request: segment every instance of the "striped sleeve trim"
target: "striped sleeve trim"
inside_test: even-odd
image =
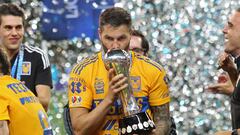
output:
[[[50,66],[50,62],[46,53],[42,52],[44,51],[40,49],[41,48],[30,46],[25,46],[25,48],[29,53],[36,52],[41,55],[41,57],[43,64],[44,69],[48,68]]]
[[[161,71],[165,69],[158,63],[144,56],[136,54],[137,55],[135,55],[137,59],[145,61],[147,63],[151,64],[152,65]]]
[[[96,62],[98,59],[97,55],[94,55],[94,56],[86,58],[75,66],[72,71],[72,73],[79,75],[83,69],[83,68],[92,63]]]

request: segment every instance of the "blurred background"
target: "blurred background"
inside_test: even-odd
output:
[[[240,0],[130,0],[30,0],[0,0],[0,3],[7,2],[15,2],[26,10],[27,22],[25,38],[25,44],[38,46],[48,53],[51,64],[52,75],[54,84],[50,108],[48,114],[55,135],[65,135],[66,133],[63,124],[63,107],[67,101],[67,87],[68,75],[73,65],[83,58],[101,50],[101,45],[98,39],[97,31],[98,25],[98,16],[104,9],[114,6],[123,7],[130,12],[133,20],[133,28],[141,30],[150,42],[150,57],[163,65],[166,70],[170,80],[171,102],[171,113],[175,119],[177,127],[177,132],[181,135],[201,135],[212,134],[219,130],[231,130],[229,97],[221,95],[217,95],[207,92],[205,88],[208,85],[217,82],[218,76],[222,71],[217,70],[217,59],[219,52],[223,51],[223,46],[224,38],[221,30],[227,21],[227,18],[231,11],[240,6]]]

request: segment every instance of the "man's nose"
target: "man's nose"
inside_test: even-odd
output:
[[[11,34],[14,35],[14,36],[18,34],[17,30],[14,28],[11,30]]]
[[[114,40],[113,44],[112,42],[112,47],[115,49],[119,49],[120,47],[120,45],[118,41],[116,40]]]
[[[228,28],[229,27],[225,25],[222,31],[224,34],[227,34]]]

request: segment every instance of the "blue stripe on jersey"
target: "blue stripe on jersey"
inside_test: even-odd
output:
[[[108,126],[106,130],[111,130],[113,126],[116,122],[116,120],[112,120],[112,121]]]
[[[120,104],[116,101],[115,101],[113,105],[111,107],[110,112],[109,110],[108,115],[117,115],[121,114],[120,110],[121,108]],[[92,111],[95,107],[96,109],[96,106],[102,102],[104,100],[102,99],[95,99],[92,104]]]
[[[113,120],[108,120],[104,126],[103,126],[102,130],[106,130],[109,125]]]
[[[148,97],[136,97],[136,100],[141,110],[141,112],[148,111],[146,110],[150,109],[149,101]]]
[[[137,97],[135,98],[137,102],[137,103],[141,110],[141,112],[148,111],[146,110],[150,109],[150,106],[148,100],[149,100],[148,97]],[[119,104],[116,100],[113,105],[112,107],[111,105],[111,109],[108,114],[109,115],[117,115],[121,114],[121,104]],[[95,99],[92,104],[92,109],[90,110],[92,110],[99,104],[104,100],[102,99]]]

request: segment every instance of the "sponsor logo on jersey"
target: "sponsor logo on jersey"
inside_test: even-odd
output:
[[[21,83],[13,83],[6,86],[11,90],[16,94],[17,94],[29,91],[29,90],[25,85],[20,82]]]
[[[141,89],[141,80],[140,76],[131,76],[130,78],[131,82],[130,80],[131,84],[131,87],[133,91],[140,91]]]
[[[103,79],[97,78],[96,77],[94,86],[97,94],[101,94],[104,93],[104,83]]]
[[[20,75],[31,75],[31,62],[23,62],[22,65],[22,74]]]
[[[33,96],[28,96],[30,97],[23,97],[19,99],[22,105],[28,104],[31,103],[37,103],[38,101],[37,97]]]

